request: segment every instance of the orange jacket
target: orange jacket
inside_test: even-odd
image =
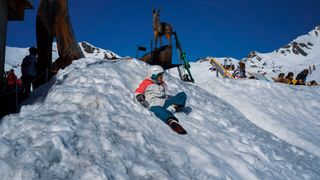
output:
[[[145,92],[145,91],[149,85],[155,84],[152,80],[148,79],[144,79],[140,84],[138,88],[136,89],[135,93],[138,94],[144,94]]]
[[[16,85],[17,81],[17,77],[13,72],[9,72],[7,75],[7,84],[8,86],[12,86]]]

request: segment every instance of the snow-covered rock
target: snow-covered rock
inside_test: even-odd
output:
[[[81,48],[84,53],[85,57],[89,58],[90,57],[100,58],[108,60],[112,60],[121,58],[120,56],[113,52],[109,50],[107,50],[93,46],[93,45],[83,41],[84,42],[80,42],[79,44]]]

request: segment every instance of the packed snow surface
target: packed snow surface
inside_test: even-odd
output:
[[[188,135],[178,135],[149,111],[134,100],[134,90],[146,75],[148,65],[140,61],[123,59],[112,61],[96,58],[79,59],[57,74],[50,82],[36,90],[18,114],[12,114],[1,119],[0,130],[0,173],[1,179],[107,179],[279,179],[318,179],[320,175],[320,87],[294,86],[254,80],[232,80],[215,78],[215,73],[208,70],[209,62],[191,64],[196,84],[186,83],[176,77],[174,70],[166,71],[165,76],[168,94],[173,95],[183,90],[188,95],[187,106],[184,111],[176,114],[182,126],[188,131]]]

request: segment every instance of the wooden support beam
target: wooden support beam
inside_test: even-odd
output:
[[[4,74],[5,56],[6,44],[7,26],[8,8],[7,0],[0,0],[0,91],[1,93],[4,89],[3,90],[4,84],[4,80],[3,76]]]
[[[24,10],[27,9],[32,9],[33,7],[33,1],[27,0],[9,0],[8,3],[8,20],[12,21],[19,20],[24,20]]]
[[[64,68],[72,63],[73,60],[76,60],[84,57],[83,53],[75,38],[71,24],[68,9],[68,0],[41,0],[39,5],[36,22],[37,45],[38,49],[38,64],[40,72],[37,73],[43,74],[43,72],[49,69],[54,73],[60,69],[60,68]],[[59,58],[51,65],[52,57],[52,44],[55,37],[56,39],[58,50]],[[45,78],[40,78],[39,85],[45,83]]]

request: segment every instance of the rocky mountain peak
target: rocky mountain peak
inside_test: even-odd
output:
[[[95,50],[99,51],[99,49],[86,42],[85,43],[84,41],[80,43],[81,46],[86,53],[94,53]]]
[[[293,53],[297,55],[302,55],[306,57],[307,55],[308,57],[307,49],[311,50],[313,45],[313,43],[309,42],[306,43],[293,41],[293,42],[290,43],[275,51],[282,54],[285,56],[288,54]]]
[[[86,57],[95,57],[102,58],[108,60],[112,60],[121,58],[120,57],[120,56],[116,54],[111,51],[96,47],[84,41],[82,42],[79,43],[79,44],[84,53]]]
[[[249,54],[242,60],[248,61],[246,60],[250,60],[254,58],[258,60],[259,61],[263,60],[262,59],[258,54],[256,51],[253,51],[249,52]]]
[[[277,50],[275,51],[285,56],[286,56],[289,54],[302,55],[303,57],[307,57],[312,51],[312,50],[314,47],[315,43],[319,43],[320,41],[319,35],[320,33],[320,25],[318,25],[311,31],[308,34],[300,36],[294,40],[290,43],[284,46]]]

